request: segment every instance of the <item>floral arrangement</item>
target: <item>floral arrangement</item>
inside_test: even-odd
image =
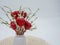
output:
[[[32,15],[31,10],[30,8],[21,8],[20,6],[20,9],[15,11],[11,11],[13,10],[7,6],[4,6],[4,4],[2,8],[0,5],[0,7],[2,10],[3,11],[4,11],[10,22],[6,21],[2,18],[0,16],[0,23],[3,24],[7,25],[8,26],[13,29],[16,33],[18,35],[23,35],[25,31],[26,32],[28,30],[32,30],[37,28],[35,26],[34,28],[32,23],[39,17],[35,17],[33,21],[28,21],[33,17],[34,17],[36,13],[39,9],[36,10]],[[31,11],[29,13],[22,9],[25,9]],[[10,10],[8,11],[7,11],[3,8],[4,7],[8,9]],[[9,13],[9,14],[8,15],[8,13]],[[33,27],[33,28],[32,29],[32,27]]]

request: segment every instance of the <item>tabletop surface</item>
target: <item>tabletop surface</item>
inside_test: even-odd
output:
[[[31,36],[27,36],[26,39],[26,45],[49,45],[45,40],[35,37]],[[11,37],[7,38],[3,40],[0,41],[0,45],[13,45],[13,41],[14,37]]]

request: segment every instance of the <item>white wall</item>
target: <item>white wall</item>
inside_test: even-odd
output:
[[[26,32],[25,35],[31,35],[39,37],[45,40],[51,44],[52,45],[60,45],[60,0],[0,0],[0,6],[3,4],[8,6],[12,8],[12,10],[17,10],[19,7],[21,5],[25,7],[30,7],[32,10],[33,13],[37,8],[40,8],[40,11],[36,14],[39,18],[35,21],[35,23],[38,29],[35,30],[31,32],[29,31]],[[10,28],[5,26],[1,24],[0,25],[0,40],[4,39],[5,38],[10,36],[14,36],[15,34],[14,30],[13,32],[11,28],[10,30]],[[4,16],[6,15],[1,13],[3,13],[1,9],[0,8],[0,13],[1,11],[0,16],[7,20],[6,16]],[[21,2],[20,3],[20,1],[21,1]]]

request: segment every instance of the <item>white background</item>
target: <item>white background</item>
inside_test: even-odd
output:
[[[35,23],[37,27],[37,29],[31,32],[32,31],[28,31],[24,34],[27,35],[32,35],[40,38],[44,40],[45,40],[52,45],[60,45],[60,0],[0,0],[0,6],[2,6],[2,4],[5,5],[9,6],[9,7],[13,9],[11,10],[17,10],[20,6],[21,4],[23,8],[24,7],[30,7],[32,10],[32,12],[36,11],[37,8],[40,8],[39,12],[36,14],[39,18],[35,21]],[[5,38],[10,36],[14,36],[15,34],[15,32],[13,30],[8,27],[4,25],[0,24],[0,40],[1,40]],[[0,15],[3,19],[7,20],[7,19],[5,15],[1,9],[0,10]]]

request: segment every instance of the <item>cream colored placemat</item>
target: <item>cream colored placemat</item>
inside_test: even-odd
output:
[[[27,36],[26,39],[26,45],[49,45],[47,42],[39,38],[32,36]],[[0,45],[13,45],[13,43],[14,37],[10,37],[5,39],[1,41],[0,40]]]

